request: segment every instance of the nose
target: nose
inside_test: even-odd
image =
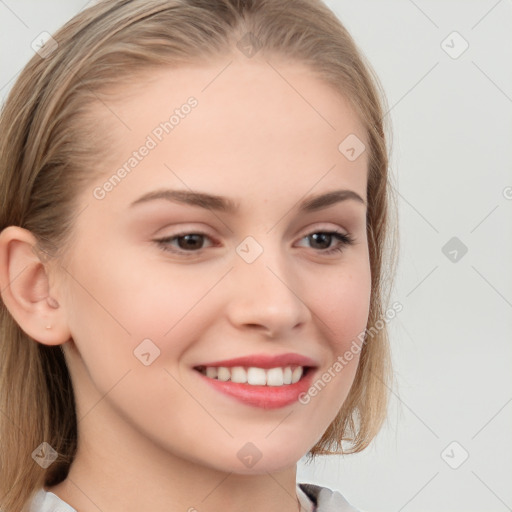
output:
[[[240,259],[237,263],[231,277],[232,286],[227,307],[227,315],[230,322],[236,329],[248,331],[253,330],[272,338],[285,338],[295,333],[311,319],[311,313],[298,276],[294,276],[292,268],[277,256],[270,256],[270,250],[266,250],[257,260],[250,264]]]

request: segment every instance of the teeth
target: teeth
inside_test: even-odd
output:
[[[301,367],[297,367],[293,370],[292,377],[292,384],[293,384],[299,381],[302,376],[303,370],[303,368]]]
[[[217,376],[218,380],[224,381],[228,381],[230,379],[231,375],[229,370],[225,367],[219,367],[218,369]]]
[[[210,378],[217,378],[218,370],[216,367],[207,367],[206,370],[206,376]]]
[[[253,385],[265,385],[267,384],[266,380],[267,376],[266,377],[266,372],[263,368],[250,367],[247,371],[247,383]]]
[[[244,368],[239,366],[230,368],[224,367],[201,367],[200,372],[210,378],[222,381],[230,381],[236,383],[246,383],[252,385],[264,385],[276,387],[285,385],[294,384],[302,378],[304,370],[303,366],[293,367],[279,367],[268,369],[253,367]]]
[[[267,385],[270,386],[282,386],[284,383],[284,372],[282,368],[272,368],[267,371]]]
[[[231,381],[237,383],[243,383],[247,382],[247,374],[246,370],[242,367],[233,367],[231,370]]]

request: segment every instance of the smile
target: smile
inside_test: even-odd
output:
[[[291,353],[277,355],[257,354],[226,360],[220,360],[202,363],[193,367],[195,374],[215,393],[212,398],[223,396],[242,404],[263,409],[276,409],[297,403],[300,395],[308,390],[319,367],[319,362],[303,355]]]
[[[229,368],[221,366],[217,367],[207,366],[209,367],[200,366],[195,369],[208,378],[224,382],[230,382],[250,385],[255,386],[265,386],[278,387],[297,383],[302,377],[307,367],[299,366],[294,366],[278,367],[267,369],[256,367],[247,367],[237,366]]]

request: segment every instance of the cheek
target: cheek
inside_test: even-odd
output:
[[[214,289],[219,280],[218,272],[200,272],[191,265],[167,264],[159,260],[158,264],[149,265],[147,270],[135,273],[128,268],[120,267],[110,279],[109,288],[116,291],[112,295],[113,304],[122,304],[119,314],[129,328],[133,344],[140,343],[141,339],[151,338],[164,354],[179,358],[192,342],[199,337],[201,332],[218,317],[217,312],[212,305],[212,298],[215,294]]]
[[[351,344],[352,340],[357,338],[366,328],[368,319],[371,293],[371,276],[369,264],[365,263],[359,263],[355,265],[343,267],[334,275],[329,276],[324,280],[322,288],[318,289],[316,302],[319,306],[315,312],[323,321],[325,337],[329,342],[333,351],[337,354],[344,352]],[[362,258],[361,262],[366,261]]]
[[[73,339],[90,370],[99,376],[115,373],[141,364],[134,351],[143,346],[149,349],[151,359],[162,356],[159,362],[177,360],[188,347],[190,340],[198,339],[201,330],[215,319],[215,313],[209,305],[210,300],[202,300],[212,291],[218,280],[218,273],[205,273],[198,279],[192,265],[188,266],[166,265],[160,261],[157,266],[138,258],[116,257],[113,249],[109,261],[92,256],[81,259],[70,271],[74,279],[70,281],[70,294],[72,298],[69,321]]]
[[[316,294],[312,299],[317,306],[313,310],[320,320],[316,323],[322,331],[327,354],[329,354],[321,371],[316,377],[306,395],[301,398],[300,402],[307,407],[310,413],[319,419],[318,425],[325,427],[334,419],[344,402],[350,390],[358,367],[362,337],[367,326],[370,303],[371,275],[368,259],[362,255],[349,264],[340,267],[336,272],[316,281]],[[323,430],[319,427],[318,436],[322,436]]]

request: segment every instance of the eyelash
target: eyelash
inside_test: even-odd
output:
[[[188,235],[196,235],[211,238],[206,233],[200,232],[184,232],[160,239],[156,239],[154,240],[164,251],[186,257],[197,256],[203,249],[195,251],[176,250],[170,246],[170,242],[184,237]],[[330,249],[322,249],[318,250],[319,253],[329,255],[342,252],[346,247],[354,244],[355,240],[351,235],[335,231],[314,231],[304,236],[301,240],[316,234],[324,234],[332,236],[339,241],[338,245]]]

